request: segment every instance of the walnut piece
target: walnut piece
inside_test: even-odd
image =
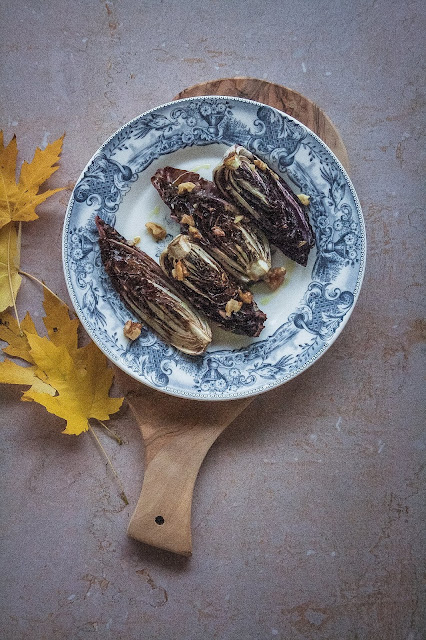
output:
[[[240,157],[239,159],[238,155],[234,152],[225,157],[223,162],[225,166],[235,170],[238,169],[241,164]]]
[[[144,225],[148,230],[152,236],[157,242],[165,238],[167,234],[167,231],[160,225],[154,222],[148,222]]]
[[[193,216],[185,213],[182,217],[180,221],[180,223],[189,225],[190,226],[194,226],[195,224],[195,222]]]
[[[128,320],[125,324],[123,328],[123,333],[125,337],[133,341],[137,339],[141,335],[142,324],[134,321]]]
[[[249,291],[240,291],[239,293],[239,297],[242,302],[248,304],[250,304],[253,300],[253,296],[251,292]]]
[[[141,239],[140,236],[135,236],[133,240],[134,241],[129,242],[130,247],[131,246],[135,246],[139,243]]]
[[[274,291],[279,288],[282,284],[286,275],[286,271],[285,267],[277,267],[272,269],[265,275],[264,279],[270,289]]]
[[[262,161],[260,159],[256,158],[255,160],[254,158],[254,165],[258,167],[260,169],[264,171],[267,169],[267,165]]]
[[[180,195],[186,192],[190,192],[195,188],[195,184],[192,182],[183,182],[178,185],[178,195]]]
[[[188,275],[188,271],[184,263],[180,260],[177,260],[174,267],[172,273],[173,278],[174,278],[179,281],[183,281],[186,276]]]
[[[195,240],[200,239],[202,238],[202,234],[199,231],[195,226],[189,226],[188,230],[191,238]]]
[[[302,205],[307,206],[310,204],[310,196],[302,193],[300,194],[297,195],[297,196]]]
[[[241,309],[243,303],[242,301],[238,301],[234,299],[230,299],[226,304],[225,309],[225,313],[227,317],[231,317],[232,313],[237,312]]]

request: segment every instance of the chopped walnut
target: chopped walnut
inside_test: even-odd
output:
[[[227,317],[231,317],[232,313],[237,312],[241,309],[243,303],[242,301],[238,301],[234,299],[230,299],[226,304],[225,308],[225,312]]]
[[[148,222],[144,225],[148,230],[152,236],[157,242],[165,238],[167,234],[167,231],[160,225],[154,222]]]
[[[300,194],[297,195],[297,196],[302,205],[307,206],[310,204],[310,196],[302,193]]]
[[[286,271],[285,267],[277,267],[272,269],[265,275],[264,279],[270,289],[274,291],[279,288],[282,284],[286,275]]]
[[[196,240],[202,238],[202,234],[199,231],[195,226],[189,226],[188,230],[191,237],[191,238]]]
[[[253,296],[251,292],[247,291],[240,291],[239,293],[239,297],[242,302],[248,304],[250,304],[253,300]]]
[[[192,182],[183,182],[178,185],[178,195],[180,195],[186,192],[190,192],[195,188],[195,184]]]
[[[194,226],[195,224],[195,222],[193,216],[188,214],[184,214],[181,219],[180,222],[180,223],[184,224],[188,224],[190,226]]]
[[[232,169],[238,169],[241,164],[241,162],[238,156],[235,152],[233,152],[225,157],[224,159],[224,163],[225,167],[228,167]]]
[[[300,248],[306,244],[307,244],[307,241],[305,240],[301,241],[300,241],[297,246],[299,248]]]
[[[174,278],[179,281],[183,281],[186,276],[188,275],[188,271],[184,263],[180,260],[178,260],[175,264],[174,269],[173,267],[172,274],[173,278]]]
[[[141,239],[140,236],[135,236],[133,240],[134,241],[129,242],[130,247],[131,246],[134,246],[138,244],[139,243]]]
[[[242,215],[237,215],[234,219],[234,223],[237,224],[243,220],[244,218],[244,216]]]
[[[128,320],[125,324],[123,328],[123,332],[124,336],[130,340],[134,341],[140,336],[142,327],[142,323],[135,322]]]
[[[254,158],[254,164],[260,169],[264,171],[267,169],[267,165],[261,160],[256,158],[255,160]]]
[[[216,226],[214,226],[213,228],[212,226],[212,231],[215,236],[225,236],[225,232],[220,227]]]

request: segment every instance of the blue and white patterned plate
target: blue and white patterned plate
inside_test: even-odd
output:
[[[210,96],[174,101],[146,112],[125,125],[103,144],[81,174],[68,205],[63,232],[63,256],[65,276],[72,301],[80,320],[93,340],[117,366],[141,382],[173,395],[198,399],[230,399],[254,395],[277,386],[298,375],[317,360],[338,336],[348,319],[360,291],[365,265],[366,237],[360,204],[347,174],[335,156],[319,138],[302,124],[280,111],[256,102],[236,98]],[[316,246],[311,252],[307,268],[294,263],[277,250],[273,257],[273,264],[287,266],[285,283],[275,293],[258,283],[252,289],[259,306],[269,317],[259,338],[247,338],[214,328],[213,340],[204,356],[187,356],[166,344],[145,326],[138,341],[130,342],[123,336],[123,326],[129,318],[136,320],[123,304],[111,285],[101,263],[94,217],[98,214],[129,240],[141,236],[139,246],[157,261],[163,248],[180,230],[149,180],[159,167],[169,165],[196,171],[209,180],[225,149],[235,143],[246,146],[288,180],[296,192],[310,195],[310,219],[316,235]],[[166,239],[157,244],[144,227],[148,220],[164,225],[168,232]]]

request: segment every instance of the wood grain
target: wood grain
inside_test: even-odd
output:
[[[211,446],[227,426],[252,402],[253,398],[230,401],[209,402],[176,398],[143,386],[140,391],[131,393],[127,398],[140,428],[145,447],[145,470],[141,494],[129,524],[128,535],[144,543],[186,556],[192,554],[191,516],[193,489],[202,462]],[[324,140],[347,169],[349,164],[346,150],[339,133],[325,113],[311,101],[293,90],[265,81],[252,78],[227,78],[195,85],[181,92],[175,99],[204,95],[223,95],[247,98],[267,104],[286,112],[306,125]]]
[[[349,161],[347,151],[339,132],[328,116],[311,100],[296,91],[274,83],[254,78],[244,77],[225,78],[193,85],[179,93],[174,99],[207,95],[218,95],[238,97],[253,100],[267,104],[283,111],[303,123],[321,138],[336,155],[345,168],[349,171]]]
[[[193,489],[202,462],[212,444],[233,419],[249,404],[251,399],[246,399],[224,402],[200,402],[164,395],[146,387],[140,394],[128,397],[129,404],[138,421],[145,446],[145,473],[141,494],[128,528],[128,535],[149,544],[186,556],[191,555],[192,544],[191,537],[191,513]]]

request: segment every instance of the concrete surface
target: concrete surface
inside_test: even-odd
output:
[[[122,448],[101,435],[129,496],[130,506],[122,504],[117,486],[89,434],[75,439],[61,435],[62,422],[37,405],[19,402],[19,390],[1,386],[2,513],[1,638],[12,640],[107,638],[129,640],[264,640],[419,640],[425,637],[422,475],[425,445],[422,417],[423,372],[421,350],[423,312],[421,305],[424,197],[421,168],[424,124],[423,73],[424,4],[419,1],[277,1],[117,1],[5,0],[0,8],[1,86],[1,123],[7,140],[17,132],[21,160],[31,158],[35,147],[66,133],[61,167],[49,184],[69,188],[43,206],[39,220],[24,229],[21,267],[44,279],[62,298],[67,296],[62,272],[60,239],[66,202],[82,168],[100,144],[122,124],[146,109],[167,101],[189,84],[219,77],[247,74],[284,84],[314,99],[338,126],[349,151],[352,178],[364,208],[369,244],[366,278],[357,307],[341,337],[318,363],[297,379],[257,399],[214,446],[202,468],[194,498],[193,522],[194,554],[189,561],[127,539],[126,528],[143,480],[142,448],[139,433],[128,409],[111,422],[126,441]],[[40,289],[25,281],[19,297],[19,310],[42,316]],[[119,375],[121,390],[132,383]]]

